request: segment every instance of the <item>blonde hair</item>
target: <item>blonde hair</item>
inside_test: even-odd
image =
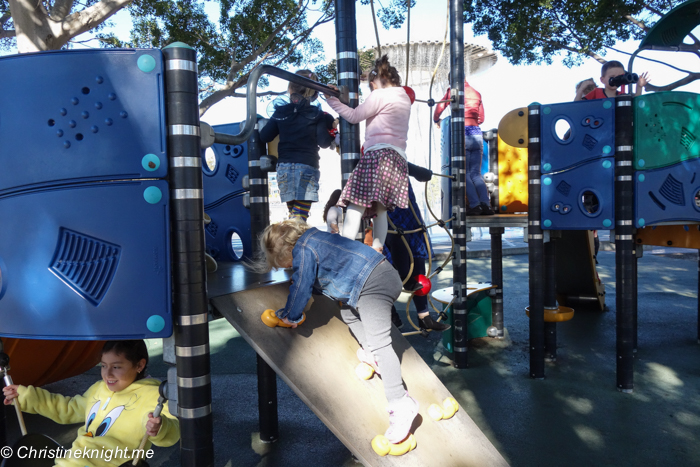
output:
[[[318,91],[303,86],[295,83],[290,82],[288,86],[288,92],[291,98],[292,94],[296,94],[312,102],[316,100],[318,96]],[[297,70],[295,74],[310,79],[314,81],[318,81],[317,75],[310,70],[306,69],[301,70]]]
[[[584,92],[583,94],[585,95],[592,91],[597,87],[593,78],[589,78],[584,80],[583,80],[576,84],[576,92],[579,92],[578,91],[581,86],[585,86],[584,88]],[[592,84],[587,82],[592,81]]]
[[[261,273],[268,272],[272,269],[283,269],[282,262],[287,260],[291,257],[292,251],[298,240],[310,227],[304,222],[294,219],[290,219],[268,226],[259,237],[260,257],[249,267],[253,270]]]

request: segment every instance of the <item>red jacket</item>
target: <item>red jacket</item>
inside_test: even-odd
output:
[[[483,102],[480,93],[470,86],[466,80],[464,83],[464,102],[465,126],[479,126],[485,120]],[[440,120],[440,116],[448,106],[450,102],[441,102],[436,107],[433,118],[436,124]],[[441,100],[445,101],[450,99],[450,88],[448,88],[445,95]]]

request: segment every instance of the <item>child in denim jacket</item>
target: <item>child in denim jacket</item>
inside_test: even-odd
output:
[[[357,353],[360,360],[378,368],[381,373],[388,405],[390,425],[385,434],[390,443],[399,443],[408,436],[411,425],[418,412],[418,403],[408,395],[403,385],[399,358],[392,347],[391,332],[391,307],[401,292],[402,284],[397,272],[380,254],[370,247],[342,236],[324,232],[295,220],[287,220],[267,227],[260,238],[260,246],[265,258],[259,262],[261,270],[293,268],[292,282],[285,307],[276,313],[279,318],[294,328],[302,319],[302,313],[314,289],[334,300],[342,302],[341,316],[361,345]]]

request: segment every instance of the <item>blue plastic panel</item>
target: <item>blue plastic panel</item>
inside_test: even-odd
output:
[[[548,174],[541,177],[542,199],[541,210],[542,214],[541,227],[546,230],[579,230],[610,229],[614,228],[614,158],[605,158],[585,163],[572,169],[554,174]]]
[[[203,201],[205,206],[239,195],[247,190],[243,190],[242,181],[244,176],[248,175],[248,160],[247,143],[240,145],[235,145],[214,144],[211,148],[202,151],[203,185]],[[234,134],[240,133],[239,123],[213,126],[214,130],[219,133]],[[213,168],[209,165],[213,160]]]
[[[218,261],[230,262],[252,257],[251,218],[249,209],[243,205],[243,194],[227,199],[223,202],[217,204],[212,207],[205,205],[205,211],[212,219],[210,223],[205,226],[206,251]],[[242,255],[240,249],[237,254],[233,247],[242,248]],[[231,238],[238,236],[234,246]]]
[[[0,219],[4,220],[0,235],[0,336],[55,339],[120,339],[168,337],[172,332],[170,274],[168,184],[164,180],[151,181],[117,182],[59,187],[0,198]]]
[[[687,221],[700,222],[700,192],[700,159],[692,159],[675,165],[652,170],[647,170],[635,172],[635,187],[636,191],[635,208],[635,216],[636,226],[641,227],[662,222]]]
[[[0,93],[0,177],[0,194],[44,186],[91,180],[145,178],[164,178],[167,172],[166,141],[163,89],[163,63],[161,51],[155,49],[131,49],[127,50],[95,50],[61,51],[0,57],[0,74],[5,92]]]
[[[579,164],[596,158],[613,156],[615,152],[614,137],[614,99],[601,99],[597,100],[545,105],[541,106],[541,173],[553,173],[573,167]],[[564,131],[569,128],[569,135]]]

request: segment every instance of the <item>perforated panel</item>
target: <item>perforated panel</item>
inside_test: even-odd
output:
[[[615,152],[614,137],[614,99],[597,99],[599,100],[572,102],[568,103],[544,105],[540,107],[541,129],[541,173],[552,173],[567,169],[596,158],[613,156]]]
[[[687,221],[700,221],[700,159],[694,159],[669,166],[656,169],[635,172],[636,200],[636,225],[640,227],[664,222]]]
[[[648,170],[673,165],[685,160],[699,158],[700,152],[700,95],[692,93],[674,91],[647,94],[635,98],[633,102],[635,119],[634,132],[634,161],[636,170]]]
[[[0,164],[0,194],[45,186],[92,180],[146,178],[164,178],[167,172],[162,71],[162,56],[160,50],[101,50],[61,51],[0,57],[0,74],[5,92],[0,93]]]

